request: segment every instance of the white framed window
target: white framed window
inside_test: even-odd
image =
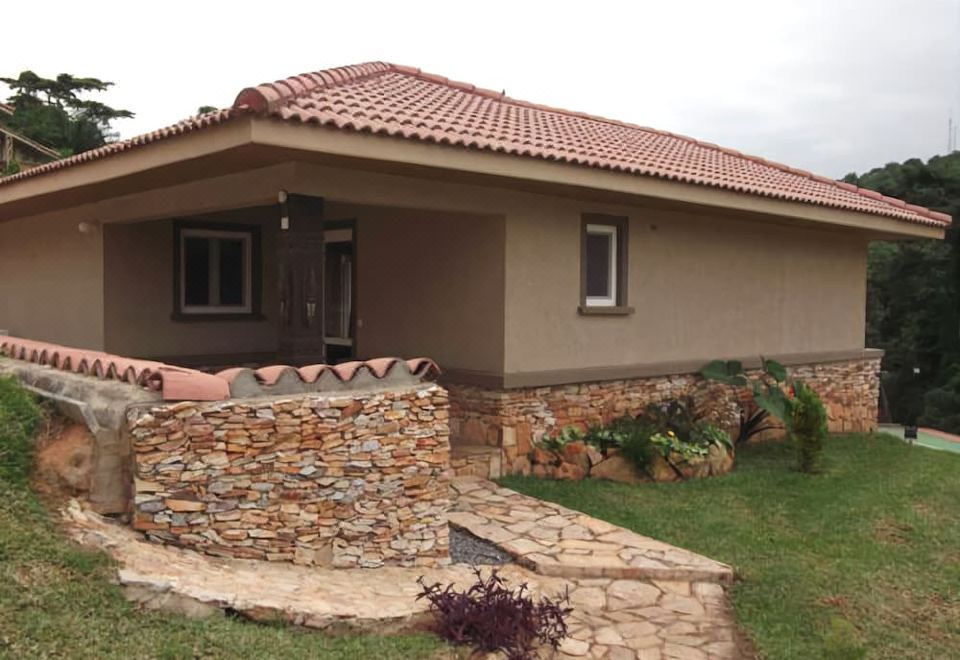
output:
[[[177,235],[179,260],[178,267],[178,312],[185,315],[224,314],[254,314],[254,232],[231,229],[218,229],[191,227],[180,227]]]
[[[584,248],[584,305],[592,307],[600,306],[611,307],[618,305],[619,267],[619,231],[617,225],[594,224],[590,223],[585,225]]]

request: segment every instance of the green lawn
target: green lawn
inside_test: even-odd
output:
[[[579,510],[733,565],[741,578],[732,591],[738,619],[764,657],[777,659],[858,658],[960,658],[960,455],[909,446],[888,435],[830,437],[826,447],[825,474],[810,477],[793,471],[793,454],[785,444],[771,443],[742,449],[736,470],[728,476],[686,483],[631,486],[596,481],[560,482],[511,477],[502,481],[511,488]]]
[[[105,555],[84,550],[66,540],[25,481],[29,463],[28,437],[35,410],[11,381],[0,378],[0,658],[291,658],[398,659],[431,657],[443,653],[445,648],[436,637],[424,634],[393,637],[361,637],[337,638],[284,626],[261,625],[225,617],[195,620],[164,614],[136,611],[124,598],[119,588],[108,583],[113,569]]]

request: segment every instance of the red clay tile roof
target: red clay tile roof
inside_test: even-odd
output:
[[[195,400],[209,401],[229,398],[229,386],[225,381],[212,375],[159,362],[126,358],[101,352],[67,347],[55,344],[13,337],[3,336],[0,340],[0,354],[15,359],[27,361],[61,370],[99,378],[124,382],[158,392],[166,400]]]
[[[283,376],[292,377],[306,384],[316,383],[327,373],[332,374],[336,382],[348,384],[364,372],[379,380],[385,378],[399,367],[406,375],[424,380],[435,378],[441,373],[435,362],[429,358],[401,359],[388,357],[333,365],[319,364],[296,368],[284,365],[275,365],[253,370],[242,368],[229,369],[213,374],[153,361],[133,359],[100,352],[66,347],[50,343],[0,335],[0,355],[83,375],[124,382],[158,392],[164,400],[218,401],[231,398],[231,386],[239,377],[251,375],[257,384],[268,387],[275,385]]]
[[[190,119],[171,127],[0,180],[0,185],[192,131],[246,113],[335,128],[509,154],[659,178],[737,192],[893,218],[917,224],[943,227],[951,222],[950,216],[841,182],[683,136],[590,115],[528,103],[488,90],[398,65],[376,62],[309,73],[243,90],[230,109]]]

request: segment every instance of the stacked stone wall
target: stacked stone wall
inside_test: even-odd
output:
[[[729,388],[705,381],[695,373],[653,377],[552,386],[494,390],[466,385],[447,383],[451,401],[451,434],[455,441],[464,444],[483,444],[501,448],[501,465],[504,473],[520,472],[529,467],[524,460],[532,444],[545,434],[571,425],[584,429],[593,424],[605,424],[622,415],[635,415],[650,403],[658,403],[691,395],[698,406],[721,418],[715,421],[730,427],[733,399]],[[858,359],[789,367],[790,376],[804,380],[820,394],[827,408],[830,432],[860,432],[876,430],[878,408],[880,358]],[[748,375],[759,376],[755,370]]]
[[[195,549],[213,555],[339,567],[432,566],[449,562],[446,513],[451,504],[448,410],[447,391],[434,384],[414,388],[330,396],[316,394],[198,404],[193,402],[157,406],[131,420],[131,436],[135,467],[134,526],[156,541]]]

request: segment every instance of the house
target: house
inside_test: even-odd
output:
[[[0,176],[14,167],[21,169],[26,169],[58,159],[60,155],[54,150],[11,130],[3,125],[3,117],[13,115],[13,107],[7,104],[0,103]]]
[[[880,353],[864,346],[866,250],[871,240],[942,238],[951,217],[833,180],[682,136],[589,115],[537,105],[414,69],[385,63],[369,63],[306,74],[242,90],[231,107],[0,180],[0,326],[17,336],[195,367],[333,362],[388,355],[432,357],[440,365],[450,396],[454,448],[484,456],[491,471],[521,470],[530,439],[560,425],[593,423],[690,390],[700,365],[712,358],[777,358],[821,390],[834,430],[864,430],[875,426]]]

